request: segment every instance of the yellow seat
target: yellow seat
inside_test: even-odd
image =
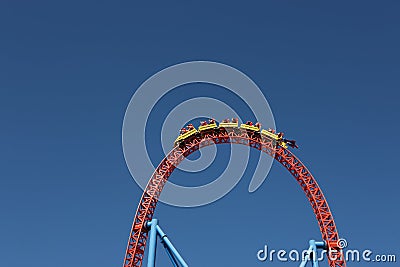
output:
[[[261,134],[265,136],[274,140],[277,140],[278,142],[279,138],[278,135],[270,132],[264,129],[261,132]]]
[[[201,131],[199,132],[211,129],[213,129],[217,128],[217,124],[215,123],[210,124],[201,126],[200,125],[198,130]]]
[[[286,149],[288,148],[288,147],[287,143],[286,143],[282,141],[283,142],[279,142],[279,145]]]
[[[183,140],[197,133],[198,133],[198,132],[195,128],[191,130],[186,132],[187,133],[182,134],[178,136],[174,143],[175,144],[179,141]]]
[[[261,130],[257,127],[253,125],[252,126],[250,125],[245,124],[241,124],[240,128],[253,131],[257,131]]]
[[[220,124],[219,122],[219,127],[222,128],[236,128],[238,127],[238,123],[231,123],[233,122],[227,123],[221,122]]]

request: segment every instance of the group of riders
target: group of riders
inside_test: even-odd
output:
[[[274,129],[268,129],[268,131],[274,134],[277,134],[279,140],[281,140],[287,144],[288,145],[294,148],[298,148],[298,147],[295,140],[290,140],[283,138],[283,134],[282,132],[276,133]],[[194,126],[193,124],[189,124],[185,127],[180,129],[180,133],[181,135],[186,133],[196,128]],[[212,118],[207,121],[201,121],[199,125],[204,126],[211,124],[216,124],[216,119]],[[248,121],[247,120],[246,125],[253,126],[257,127],[260,131],[261,129],[261,123],[257,122],[254,125],[252,121]],[[232,120],[228,119],[225,119],[220,122],[224,123],[238,123],[238,118],[232,118]]]

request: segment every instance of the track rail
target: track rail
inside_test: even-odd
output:
[[[174,147],[169,153],[161,162],[152,175],[143,193],[134,218],[129,238],[123,265],[125,267],[140,267],[142,264],[148,233],[146,226],[147,222],[151,221],[160,195],[165,184],[175,168],[187,156],[203,147],[216,144],[239,144],[249,146],[259,150],[271,156],[287,169],[297,181],[301,187],[309,201],[316,216],[322,237],[329,249],[338,251],[335,256],[336,259],[328,258],[330,267],[342,267],[346,266],[342,251],[338,247],[338,243],[339,237],[331,211],[323,194],[315,179],[302,162],[292,153],[288,150],[277,144],[273,140],[256,133],[238,128],[229,131],[217,129],[204,134],[195,136],[187,140],[179,146]]]

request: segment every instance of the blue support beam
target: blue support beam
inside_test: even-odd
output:
[[[148,267],[155,267],[156,254],[157,238],[157,232],[158,220],[156,219],[154,219],[146,226],[150,228],[149,233],[149,241],[148,260]]]
[[[182,257],[164,232],[158,224],[158,219],[154,219],[147,224],[149,231],[149,239],[148,260],[147,267],[155,267],[156,254],[157,242],[157,237],[159,236],[166,250],[166,252],[172,263],[174,267],[188,267],[188,265]],[[325,249],[328,247],[324,241],[309,240],[309,248],[306,253],[305,257],[302,260],[300,267],[305,267],[309,261],[312,263],[312,267],[319,267],[317,249]]]
[[[179,267],[178,263],[174,257],[171,252],[165,244],[164,242],[164,245],[166,252],[172,263],[174,267]]]
[[[156,229],[157,227],[157,231],[162,240],[169,250],[174,258],[175,258],[182,267],[188,267],[187,263],[184,260],[177,250],[173,245],[167,236],[157,224]]]
[[[300,267],[305,267],[308,261],[312,262],[312,267],[319,267],[318,258],[317,249],[326,249],[326,244],[324,241],[320,241],[310,240],[309,243],[309,249],[307,250],[307,254],[303,259],[300,265]]]
[[[184,260],[167,236],[163,231],[158,224],[158,219],[153,219],[152,221],[147,223],[147,227],[149,230],[149,239],[148,260],[147,267],[155,267],[156,251],[157,240],[157,236],[159,236],[166,250],[168,256],[175,267],[188,267],[188,264]]]

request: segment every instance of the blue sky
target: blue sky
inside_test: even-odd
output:
[[[398,256],[399,184],[397,165],[400,70],[399,3],[395,1],[337,1],[330,3],[318,1],[268,1],[257,3],[223,1],[183,2],[174,1],[160,4],[138,4],[133,1],[3,1],[0,5],[0,113],[2,124],[0,134],[0,208],[0,266],[121,266],[132,219],[142,192],[131,177],[124,161],[121,143],[121,132],[124,113],[131,97],[140,84],[156,72],[170,65],[193,60],[209,60],[225,63],[242,71],[255,81],[265,94],[274,113],[277,127],[299,142],[300,148],[296,153],[314,174],[328,199],[341,235],[347,239],[351,248],[368,248],[379,253],[392,253]],[[259,190],[250,195],[247,190],[251,175],[251,167],[232,192],[219,201],[203,207],[186,209],[159,204],[156,215],[161,225],[192,266],[297,266],[297,263],[258,262],[255,255],[266,243],[273,248],[306,248],[309,238],[320,239],[317,223],[308,202],[293,178],[279,164],[274,164],[267,180]],[[225,93],[203,85],[197,85],[198,94],[230,101]],[[220,163],[201,175],[208,177],[223,169],[225,149],[220,149]],[[170,178],[177,182],[193,178],[177,172]],[[162,159],[155,137],[153,161]],[[161,249],[157,260],[162,266],[166,259]],[[159,109],[163,115],[168,105],[160,103]],[[353,263],[348,266],[362,266],[375,264]],[[154,125],[162,123],[162,118],[154,118]],[[375,265],[396,266],[388,263]]]

